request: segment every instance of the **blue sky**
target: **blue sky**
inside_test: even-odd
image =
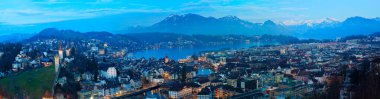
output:
[[[369,18],[380,17],[380,0],[0,0],[0,23],[11,24],[15,25],[22,24],[29,24],[50,22],[80,19],[127,13],[160,13],[165,16],[172,14],[178,14],[193,13],[208,16],[220,17],[229,15],[238,16],[239,18],[253,22],[262,22],[268,19],[287,24],[297,24],[307,22],[318,22],[325,18],[331,18],[342,21],[348,17],[357,16],[361,16]]]

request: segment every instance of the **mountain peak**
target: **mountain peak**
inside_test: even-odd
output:
[[[240,20],[238,17],[234,16],[226,16],[224,17],[219,18],[217,19],[224,20]]]
[[[167,17],[168,18],[177,17],[181,16],[176,14],[172,14]]]
[[[186,13],[188,14],[184,14],[183,16],[201,16],[201,15],[190,13]]]
[[[339,21],[335,19],[331,18],[326,18],[322,20],[318,23],[314,23],[317,24],[326,24],[324,25],[329,24],[334,24],[339,23]]]
[[[380,17],[377,17],[372,19],[375,19],[373,20],[380,21]]]
[[[333,18],[326,18],[322,21],[325,22],[332,23],[333,22],[337,22],[339,21]]]
[[[173,14],[168,16],[167,18],[175,18],[182,17],[180,18],[189,17],[203,17],[203,16],[196,14],[190,13],[186,13],[188,14],[177,15],[179,14]]]
[[[358,21],[369,20],[363,17],[357,16],[353,17],[351,17],[346,19],[345,21]]]
[[[346,19],[343,23],[346,24],[367,24],[376,22],[376,20],[364,18],[364,17],[357,16],[355,17],[351,17]]]
[[[276,25],[273,21],[269,20],[268,20],[264,22],[263,25],[264,26],[272,26]]]
[[[187,19],[200,18],[206,18],[202,16],[197,14],[187,13],[188,14],[180,15],[174,14],[167,17],[162,21],[174,21],[183,19]]]
[[[54,28],[47,28],[43,29],[40,33],[54,31],[55,32],[56,31],[60,31],[58,29]]]
[[[189,14],[177,15],[171,15],[167,17],[163,20],[155,24],[154,25],[154,26],[165,25],[175,26],[176,25],[184,25],[195,24],[200,22],[204,22],[216,19],[212,17],[204,17],[200,15],[196,14],[188,13]]]

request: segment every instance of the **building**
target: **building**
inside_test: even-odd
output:
[[[104,55],[105,53],[105,49],[99,49],[98,55],[99,54],[100,55]]]
[[[78,96],[79,99],[87,99],[91,98],[91,91],[86,90],[82,90],[77,92]]]
[[[286,54],[286,51],[288,50],[284,49],[280,49],[280,54]]]
[[[117,76],[117,71],[115,67],[109,67],[107,70],[107,77],[108,79],[112,78],[116,78]]]
[[[167,55],[166,54],[164,62],[167,63],[169,62],[169,59]]]
[[[60,57],[57,55],[55,55],[54,58],[55,62],[54,60],[55,64],[55,72],[57,73],[59,69],[60,65]]]
[[[219,63],[223,65],[226,64],[227,60],[227,58],[225,57],[220,57],[220,62]]]
[[[207,77],[215,72],[210,69],[198,69],[196,73],[198,74],[196,74],[198,78],[199,77]]]
[[[71,48],[66,48],[66,55],[67,57],[70,56]]]
[[[144,99],[164,99],[164,97],[157,93],[154,93],[150,91],[151,92],[147,92],[147,94]]]
[[[43,58],[40,60],[41,64],[45,67],[49,67],[48,66],[52,65],[52,60],[48,58]]]
[[[211,89],[207,88],[203,88],[197,95],[197,99],[212,99],[212,94]]]
[[[104,48],[107,48],[108,46],[107,42],[106,44],[105,42],[103,45]]]
[[[169,97],[174,99],[177,98],[181,98],[180,95],[180,91],[184,88],[180,87],[171,87],[169,90]]]
[[[44,99],[53,99],[53,95],[48,91],[46,90],[43,97],[41,98]]]
[[[191,94],[192,90],[192,88],[187,87],[182,84],[178,84],[180,83],[176,84],[173,84],[172,87],[169,88],[169,98],[176,99],[182,98]]]
[[[63,59],[63,54],[62,45],[60,41],[59,46],[59,51],[58,49],[59,58],[62,59]]]

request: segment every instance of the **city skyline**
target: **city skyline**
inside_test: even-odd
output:
[[[380,95],[380,23],[380,12],[377,6],[380,2],[375,0],[269,0],[117,0],[0,0],[0,99],[131,99],[377,99]]]

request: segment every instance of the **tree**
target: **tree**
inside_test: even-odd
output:
[[[89,68],[90,72],[94,75],[94,81],[95,81],[99,80],[97,78],[99,74],[98,71],[98,65],[96,60],[93,56],[91,60],[90,59]]]
[[[76,56],[76,51],[75,47],[72,47],[70,51],[71,56]]]
[[[15,60],[15,58],[20,51],[21,51],[21,46],[22,48],[21,44],[16,44],[8,43],[6,44],[0,44],[0,51],[4,53],[0,59],[0,71],[2,71],[2,72],[10,70],[12,68],[12,64]]]

